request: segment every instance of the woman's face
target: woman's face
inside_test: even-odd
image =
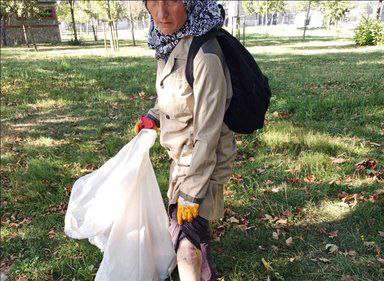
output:
[[[147,0],[147,7],[156,25],[164,35],[170,35],[178,31],[185,23],[187,19],[187,13],[184,4],[181,0],[166,0],[162,1],[156,0]]]

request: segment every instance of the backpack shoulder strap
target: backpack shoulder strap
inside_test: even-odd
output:
[[[219,34],[220,30],[214,29],[203,35],[199,36],[195,36],[192,40],[188,53],[187,62],[185,73],[188,84],[192,87],[193,87],[194,79],[193,68],[194,70],[194,60],[198,52],[202,45],[210,39],[215,37]]]

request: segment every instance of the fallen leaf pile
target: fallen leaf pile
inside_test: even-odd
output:
[[[11,214],[9,213],[5,213],[1,219],[1,225],[4,226],[8,226],[12,228],[18,228],[24,225],[29,224],[32,220],[32,218],[28,217],[24,217],[20,214],[16,212],[16,213]]]
[[[372,195],[367,196],[366,197],[365,192],[361,192],[352,194],[348,194],[347,192],[342,192],[338,194],[338,198],[342,200],[342,202],[348,204],[348,206],[353,208],[354,207],[359,203],[357,202],[366,202],[368,201],[374,203],[379,200],[379,198],[384,196],[384,189],[380,189],[372,194]]]
[[[243,182],[244,180],[243,176],[240,174],[233,174],[230,179],[231,180],[238,183]]]
[[[48,210],[49,213],[59,213],[64,215],[66,212],[68,205],[68,204],[64,202],[56,205],[53,204],[49,205]]]
[[[280,112],[274,111],[276,112],[273,112],[272,116],[276,118],[282,119],[286,119],[291,117],[294,114],[291,112]]]
[[[244,232],[246,233],[246,231],[255,227],[256,226],[250,226],[248,216],[251,214],[249,213],[241,216],[237,214],[229,208],[225,208],[224,211],[224,218],[222,219],[222,223],[215,228],[213,230],[213,238],[215,241],[219,241],[220,237],[224,235],[226,230],[232,227],[236,227],[240,229]]]
[[[379,180],[383,180],[384,178],[384,168],[379,169],[378,162],[375,160],[369,159],[367,159],[360,162],[355,165],[356,169],[356,173],[360,174],[361,175],[366,175],[377,178]]]

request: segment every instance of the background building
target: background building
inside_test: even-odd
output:
[[[31,44],[34,40],[37,43],[52,43],[61,42],[59,26],[56,13],[56,0],[39,0],[39,4],[42,8],[42,12],[39,18],[31,20],[19,17],[15,14],[13,14],[6,16],[2,16],[0,32],[1,45],[12,45],[25,44],[25,37]]]

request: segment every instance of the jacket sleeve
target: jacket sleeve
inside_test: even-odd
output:
[[[149,118],[155,122],[157,127],[160,128],[160,118],[159,116],[158,101],[156,97],[156,101],[154,107],[149,110],[146,115]]]
[[[180,195],[185,199],[192,202],[199,203],[204,199],[208,186],[217,161],[216,156],[216,150],[220,137],[226,106],[226,96],[227,84],[222,63],[219,57],[214,54],[204,54],[200,60],[195,64],[194,73],[195,78],[193,87],[194,99],[193,128],[194,134],[192,154],[189,169],[187,169],[185,180],[180,185]]]

